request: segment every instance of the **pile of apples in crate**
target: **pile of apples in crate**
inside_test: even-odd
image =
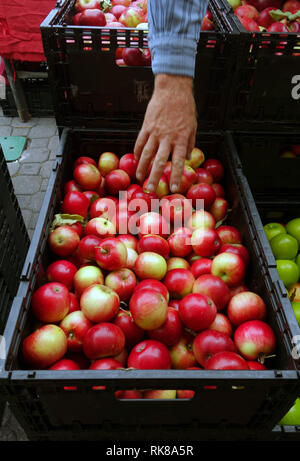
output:
[[[233,7],[234,13],[239,19],[244,28],[248,31],[259,32],[300,33],[300,2],[296,0],[227,0],[231,5]]]
[[[147,0],[76,0],[74,7],[74,13],[71,19],[72,25],[79,26],[95,26],[119,29],[130,28],[135,28],[138,30],[148,30]],[[119,48],[116,52],[116,63],[120,66],[151,66],[151,54],[148,48],[143,49],[131,47],[129,48]],[[203,18],[201,30],[208,31],[215,29],[211,14],[208,10]]]
[[[97,159],[81,156],[73,164],[72,177],[65,184],[60,214],[55,215],[47,241],[51,260],[45,270],[45,279],[32,295],[31,312],[37,326],[22,341],[23,358],[29,368],[59,370],[72,369],[158,369],[265,370],[264,358],[274,353],[276,344],[274,332],[267,322],[267,308],[264,300],[245,285],[250,256],[238,228],[225,223],[230,207],[223,182],[225,166],[216,158],[205,158],[203,151],[195,147],[184,166],[180,188],[177,193],[170,193],[171,160],[167,162],[155,193],[147,192],[147,185],[152,163],[142,184],[135,180],[137,161],[132,153],[124,153],[120,158],[113,152],[102,152]],[[137,393],[145,398],[164,396],[178,398],[193,394],[175,390],[170,393]]]

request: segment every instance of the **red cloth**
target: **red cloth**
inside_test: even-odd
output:
[[[40,29],[40,25],[49,13],[56,5],[56,0],[0,0],[0,56],[9,59],[24,61],[45,61]]]

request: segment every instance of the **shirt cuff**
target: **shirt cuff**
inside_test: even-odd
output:
[[[185,76],[194,77],[195,71],[195,64],[197,48],[197,42],[193,39],[186,37],[179,38],[178,35],[170,36],[172,35],[157,34],[153,39],[149,38],[149,48],[151,52],[152,62],[152,70],[155,75],[162,73]]]

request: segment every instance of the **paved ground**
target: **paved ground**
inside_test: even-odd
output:
[[[29,122],[25,123],[21,122],[18,118],[14,118],[5,117],[0,111],[0,136],[23,136],[27,138],[27,142],[26,147],[18,161],[8,163],[8,166],[14,187],[15,193],[18,199],[28,231],[30,238],[32,237],[47,186],[49,177],[59,141],[56,124],[54,118],[32,118]],[[27,441],[26,435],[15,419],[7,405],[4,411],[0,428],[0,441]]]

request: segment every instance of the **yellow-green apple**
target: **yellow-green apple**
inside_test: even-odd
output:
[[[83,352],[89,359],[94,360],[107,357],[115,357],[123,351],[125,344],[125,336],[122,330],[116,325],[111,322],[101,322],[94,325],[88,330],[84,337],[83,342]]]
[[[77,232],[69,226],[65,225],[62,225],[55,228],[50,234],[48,238],[48,244],[51,251],[57,255],[62,257],[69,256],[75,251],[79,243],[80,238]]]
[[[191,229],[187,227],[178,227],[167,239],[169,246],[170,252],[172,256],[185,257],[189,255],[192,251],[191,238],[193,233]]]
[[[148,331],[148,336],[152,339],[158,340],[164,344],[169,347],[177,343],[181,337],[183,333],[183,325],[179,313],[174,307],[168,306],[167,317],[163,324],[159,327],[155,329]]]
[[[43,369],[49,367],[63,357],[67,351],[67,338],[63,330],[59,326],[52,324],[46,324],[36,330],[24,339],[22,345],[22,356],[27,365],[36,369]]]
[[[156,370],[163,369],[171,369],[171,359],[170,354],[168,348],[164,344],[157,340],[145,339],[134,346],[129,353],[128,359],[127,363],[129,368],[142,369],[152,369]]]
[[[224,252],[219,254],[214,257],[212,262],[211,273],[216,276],[220,277],[229,287],[233,287],[242,284],[245,276],[245,264],[243,259],[238,254]]]
[[[101,174],[104,178],[107,174],[114,170],[118,169],[119,165],[119,159],[117,155],[115,153],[111,152],[104,152],[99,156],[98,163],[98,167]]]
[[[276,338],[273,329],[266,322],[259,320],[251,320],[244,322],[238,326],[234,333],[234,341],[239,353],[248,360],[255,360],[263,356],[269,355],[274,353],[276,346]]]
[[[176,397],[176,390],[164,390],[166,389],[161,390],[157,389],[152,389],[154,390],[145,390],[143,393],[143,398],[146,399],[175,399]]]
[[[193,340],[195,336],[186,330],[184,330],[183,334],[177,343],[169,348],[170,356],[171,356],[172,368],[177,369],[186,369],[197,365],[196,359],[192,349]]]
[[[117,270],[122,268],[126,266],[127,256],[127,249],[124,243],[119,240],[115,238],[105,238],[95,249],[95,256],[97,264],[103,269],[110,271]]]
[[[84,290],[90,286],[94,284],[104,284],[104,276],[100,268],[92,265],[88,265],[80,268],[76,273],[74,277],[74,284],[75,294],[80,297]]]
[[[189,220],[188,219],[187,227],[191,229],[191,230],[195,230],[199,228],[203,228],[205,229],[209,228],[211,229],[215,229],[215,226],[216,222],[213,216],[209,211],[203,210],[196,210],[198,211],[194,211]]]
[[[140,254],[144,252],[153,252],[159,254],[166,259],[168,258],[170,252],[169,243],[167,240],[159,235],[153,234],[148,234],[141,236],[142,237],[138,240],[137,247],[137,252]]]
[[[264,229],[266,236],[269,241],[276,235],[282,233],[287,233],[285,226],[282,225],[282,224],[275,222],[271,222],[265,225],[264,224]]]
[[[216,318],[213,322],[209,327],[209,329],[221,332],[227,334],[228,336],[232,337],[233,333],[233,327],[230,321],[226,315],[220,312],[217,312]]]
[[[137,251],[131,248],[127,247],[127,256],[126,265],[125,267],[129,269],[134,270],[135,263],[137,258],[138,258],[138,254]]]
[[[145,330],[151,330],[159,328],[165,321],[167,317],[168,309],[168,304],[166,298],[158,292],[148,288],[144,288],[135,291],[131,297],[129,303],[129,308],[134,321],[139,327]]]
[[[140,279],[152,278],[158,280],[162,280],[166,274],[167,270],[167,263],[165,259],[160,255],[156,253],[152,252],[145,252],[140,254],[139,254],[136,260],[135,264],[134,269],[136,276]]]
[[[119,309],[120,305],[120,299],[118,295],[114,290],[107,286],[99,284],[94,284],[84,290],[80,298],[80,304],[81,310],[84,314],[91,322],[96,323],[103,322],[107,322],[113,319],[117,313]]]
[[[241,244],[242,242],[242,237],[240,232],[236,227],[229,225],[222,225],[218,227],[217,227],[216,231],[218,234],[221,240],[222,244],[230,243],[231,244]]]
[[[57,282],[61,283],[66,286],[68,290],[72,290],[73,286],[73,280],[74,276],[77,271],[77,267],[69,261],[65,260],[56,260],[49,265],[46,270],[46,277],[48,282]]]
[[[105,278],[105,285],[115,291],[118,295],[121,301],[128,301],[132,294],[137,282],[135,274],[133,271],[127,268],[121,268],[121,269],[114,271],[108,273]]]
[[[97,167],[91,164],[80,164],[74,169],[73,173],[73,177],[77,184],[84,190],[97,190],[101,183],[102,177],[100,172]]]
[[[225,351],[236,352],[236,347],[232,338],[228,335],[222,332],[209,329],[199,332],[193,341],[192,348],[193,352],[197,361],[201,366],[205,368],[208,360],[216,353]]]
[[[120,15],[119,19],[118,17],[120,23],[124,25],[126,27],[134,28],[140,23],[144,22],[144,16],[142,10],[139,8],[133,7],[129,7]]]
[[[194,253],[202,257],[211,257],[218,253],[221,246],[221,241],[216,230],[209,228],[198,228],[193,231],[191,239],[191,243]]]
[[[107,174],[105,177],[105,187],[106,191],[109,195],[118,196],[118,195],[120,191],[124,191],[128,188],[131,183],[131,180],[129,175],[123,170],[119,169],[115,169]]]
[[[226,216],[228,211],[229,204],[227,200],[225,198],[221,197],[216,197],[209,211],[213,215],[216,222],[219,222],[223,220]]]
[[[85,315],[81,310],[77,310],[66,315],[59,325],[65,333],[67,338],[68,351],[73,352],[77,352],[82,351],[82,345],[84,336],[90,327],[91,328],[93,324]]]
[[[172,269],[166,273],[166,275],[164,279],[164,283],[170,295],[171,299],[181,299],[192,292],[193,287],[195,279],[191,271],[186,269]]]
[[[214,303],[218,311],[222,310],[226,306],[230,299],[231,294],[228,285],[218,276],[211,274],[203,274],[196,279],[193,286],[193,293],[200,293],[209,297]]]
[[[127,310],[120,308],[118,313],[112,321],[115,324],[119,326],[122,330],[125,336],[125,346],[129,349],[139,342],[143,340],[145,336],[145,330],[139,327],[134,321],[131,312]]]
[[[240,325],[240,324],[249,320],[264,320],[267,314],[267,310],[266,305],[263,299],[257,294],[251,291],[246,291],[237,294],[232,297],[229,302],[227,308],[227,314],[230,321],[234,326]]]
[[[62,320],[68,313],[70,306],[70,297],[68,288],[60,282],[49,282],[44,284],[34,291],[31,302],[31,308],[35,317],[42,322],[47,323],[56,323]]]
[[[188,165],[194,169],[198,168],[202,165],[205,160],[205,156],[202,150],[196,147],[194,147],[191,152],[188,159],[185,161],[187,165]]]
[[[190,269],[190,265],[188,261],[184,258],[180,257],[177,257],[173,256],[175,257],[170,257],[167,261],[167,271],[169,271],[175,269]]]
[[[114,222],[102,217],[96,217],[89,220],[86,225],[84,233],[86,235],[95,235],[103,239],[103,238],[110,237],[114,237],[116,233],[116,227],[114,223]]]
[[[184,326],[196,332],[204,330],[208,328],[215,319],[217,313],[217,309],[214,303],[211,298],[206,295],[199,293],[191,293],[186,296],[180,301],[179,308],[179,314]]]

